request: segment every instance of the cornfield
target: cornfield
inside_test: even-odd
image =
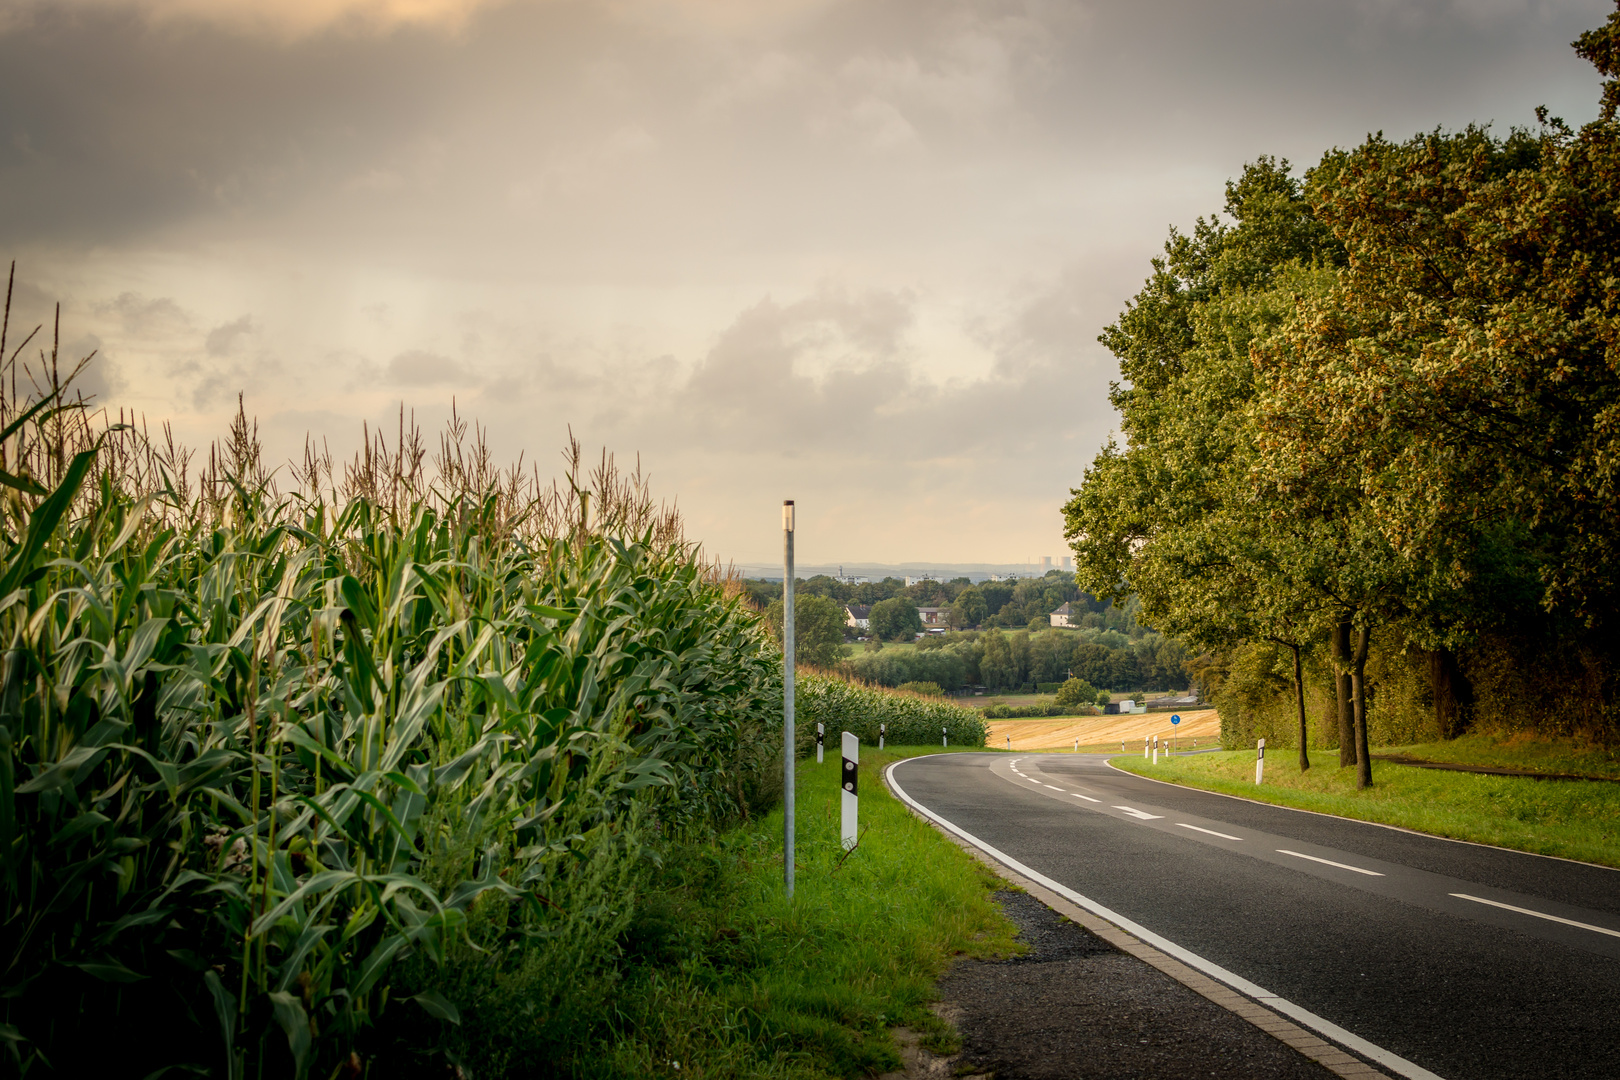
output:
[[[743,816],[772,800],[781,662],[752,614],[681,533],[679,517],[606,457],[589,472],[571,445],[562,483],[543,483],[536,468],[496,468],[480,432],[455,419],[432,454],[404,414],[393,443],[368,431],[364,451],[340,467],[314,444],[285,473],[267,468],[246,410],[203,461],[126,416],[107,416],[73,395],[52,348],[31,367],[13,353],[0,381],[0,548],[0,1061],[27,1075],[203,1073],[225,1077],[338,1076],[498,1066],[488,1033],[497,1029],[534,1072],[562,1070],[579,1022],[611,984],[612,962],[642,870],[661,840]]]

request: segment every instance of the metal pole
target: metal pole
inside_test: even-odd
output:
[[[795,509],[793,500],[784,500],[783,512],[785,577],[783,593],[784,603],[783,641],[784,655],[784,876],[786,897],[791,898],[794,890],[795,866],[795,704],[794,700],[795,644],[794,551]]]

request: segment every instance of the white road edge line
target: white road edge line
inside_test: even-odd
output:
[[[914,810],[1011,868],[1150,945],[1351,1050],[1411,1080],[1443,1080],[1437,1074],[1384,1049],[1172,942],[1023,864],[924,807],[903,790],[893,772],[902,761],[893,763],[884,771],[889,786]]]
[[[1387,876],[1382,873],[1294,851],[1286,849],[1274,849],[1281,853],[1370,876]]]
[[[1615,937],[1620,937],[1620,931],[1568,919],[1509,904],[1461,893],[1451,893],[1452,896],[1511,911]]]
[[[1243,838],[1238,837],[1190,824],[1177,822],[1178,826],[1234,841],[1241,841]]]

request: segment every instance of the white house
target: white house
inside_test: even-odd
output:
[[[870,629],[870,605],[846,605],[846,624],[859,630],[865,631]]]
[[[918,614],[925,628],[932,627],[945,627],[949,625],[950,609],[946,607],[918,607]]]
[[[1078,627],[1083,614],[1076,610],[1070,602],[1066,602],[1050,614],[1050,624],[1055,627]]]

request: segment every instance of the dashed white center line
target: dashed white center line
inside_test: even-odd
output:
[[[1042,785],[1054,790],[1062,792],[1064,789],[1059,788],[1053,785],[1047,784]]]
[[[1620,937],[1620,931],[1567,919],[1521,907],[1466,894],[1450,893],[1451,896],[1527,915],[1562,924],[1584,929],[1611,936]]]
[[[1305,854],[1285,849],[1275,849],[1281,853],[1355,872],[1369,876],[1387,876],[1382,873]]]
[[[1177,823],[1178,826],[1190,829],[1225,839],[1236,841],[1241,841],[1243,838],[1238,837],[1190,824],[1186,823]]]
[[[1162,815],[1154,815],[1126,806],[1114,806],[1113,808],[1118,809],[1136,818],[1143,820],[1154,820],[1162,818]]]
[[[1101,800],[1077,793],[1071,793],[1074,797],[1079,798],[1092,803],[1100,803]]]

